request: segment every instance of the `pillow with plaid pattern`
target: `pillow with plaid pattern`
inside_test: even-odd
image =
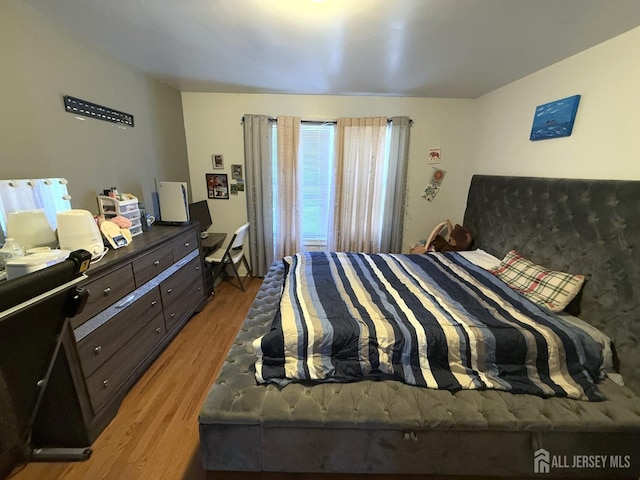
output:
[[[514,250],[510,250],[500,264],[490,271],[512,288],[533,302],[544,307],[553,312],[561,312],[579,292],[584,282],[584,276],[550,270],[533,263]]]

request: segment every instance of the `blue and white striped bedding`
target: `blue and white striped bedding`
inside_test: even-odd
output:
[[[257,353],[256,376],[258,382],[284,385],[292,381],[346,382],[364,379],[395,379],[412,385],[456,391],[462,389],[493,389],[544,396],[560,396],[588,400],[603,400],[593,380],[600,377],[602,347],[576,326],[563,322],[556,316],[522,297],[493,275],[453,252],[424,255],[410,255],[312,252],[298,254],[290,258],[279,308],[270,331],[253,343]]]

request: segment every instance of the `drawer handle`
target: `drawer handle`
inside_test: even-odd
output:
[[[159,334],[161,333],[161,328],[159,327],[158,326],[155,330],[156,333]]]
[[[198,286],[197,289],[197,291],[201,291],[202,290],[202,286]]]
[[[197,270],[195,271],[197,271],[201,270],[200,269],[199,265],[198,267],[197,265],[195,269]]]
[[[184,245],[185,248],[188,248],[190,245],[189,241],[188,243],[187,241]]]
[[[172,292],[172,288],[168,288],[167,290],[167,294],[171,294]]]
[[[108,388],[109,384],[109,380],[107,379],[102,382],[102,385],[104,389]]]
[[[96,356],[100,354],[102,350],[102,347],[99,345],[95,347],[94,351]]]
[[[176,314],[175,312],[172,312],[170,315],[171,318],[174,318]]]
[[[155,306],[157,303],[156,299],[155,301],[154,299],[151,303],[151,306]]]
[[[115,308],[121,309],[127,306],[131,303],[136,299],[136,294],[132,294],[127,297],[122,300],[122,301],[115,305]]]
[[[111,292],[111,288],[110,287],[106,287],[103,292],[104,294],[104,296],[108,296]]]
[[[157,259],[155,262],[154,260],[154,266],[156,266],[156,267],[160,265],[160,263]]]

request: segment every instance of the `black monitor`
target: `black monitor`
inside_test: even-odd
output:
[[[208,200],[203,200],[189,204],[189,216],[191,221],[198,221],[200,225],[201,232],[206,232],[211,225],[212,225],[212,221],[208,206]]]

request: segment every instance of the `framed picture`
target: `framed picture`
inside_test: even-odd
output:
[[[434,148],[429,148],[428,161],[428,163],[433,164],[437,164],[441,163],[441,149],[438,147],[432,147]]]
[[[540,105],[536,109],[530,136],[531,141],[541,140],[560,137],[570,136],[572,131],[580,99],[580,95],[575,95],[570,97]]]
[[[229,199],[229,188],[228,183],[227,174],[211,174],[206,174],[207,192],[207,197],[211,199]]]
[[[237,195],[238,193],[238,188],[237,184],[231,184],[230,187],[230,191],[231,195]]]
[[[233,164],[231,165],[232,175],[232,179],[238,180],[243,178],[242,169],[242,165],[240,164]]]
[[[212,157],[213,169],[222,169],[224,168],[223,155],[221,154],[213,154]]]

